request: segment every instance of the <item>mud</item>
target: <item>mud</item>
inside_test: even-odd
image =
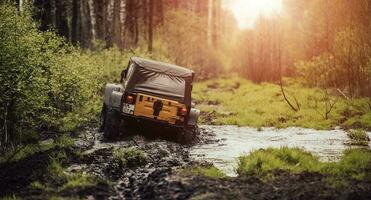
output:
[[[290,146],[290,141],[295,145],[311,144],[316,140],[313,135],[300,129],[295,129],[289,135],[274,129],[264,129],[260,132],[254,133],[252,129],[248,129],[250,135],[246,137],[245,128],[231,127],[201,126],[197,144],[186,146],[170,141],[150,137],[136,136],[129,136],[120,141],[110,142],[104,140],[99,132],[94,129],[88,130],[79,135],[73,147],[64,150],[68,158],[62,163],[65,168],[65,173],[80,172],[93,175],[99,180],[97,185],[85,188],[76,188],[54,192],[51,196],[72,197],[77,197],[85,199],[340,199],[368,199],[371,183],[366,181],[347,180],[348,187],[331,187],[328,183],[328,177],[324,175],[312,173],[292,174],[284,172],[276,172],[276,178],[272,181],[266,182],[255,176],[228,177],[219,179],[210,178],[183,172],[185,170],[196,166],[207,166],[214,165],[222,169],[232,163],[241,152],[248,151],[255,148],[263,148],[267,146],[278,146],[283,143]],[[48,165],[47,161],[52,152],[44,152],[11,164],[0,165],[0,197],[14,194],[25,199],[44,199],[51,198],[50,194],[28,187],[34,181],[47,182],[45,175]],[[337,157],[337,150],[342,148],[343,139],[335,140],[325,134],[318,139],[323,145],[320,149],[316,148],[312,149],[324,158],[332,159]],[[146,162],[128,165],[122,165],[115,158],[114,153],[118,149],[125,149],[127,148],[137,150],[145,153]],[[49,151],[60,151],[60,149],[54,149]]]
[[[328,182],[329,177],[315,173],[290,174],[282,171],[275,172],[276,179],[272,181],[262,181],[259,177],[253,176],[244,176],[233,178],[226,178],[216,179],[199,176],[183,177],[176,174],[166,178],[162,176],[149,177],[150,180],[144,189],[146,189],[148,199],[228,199],[317,199],[369,199],[369,193],[371,186],[369,182],[360,182],[348,180],[346,187],[332,187]]]
[[[143,189],[143,184],[150,184],[145,182],[147,182],[149,177],[166,177],[174,170],[192,166],[196,163],[189,157],[188,148],[174,142],[148,139],[140,136],[135,136],[122,141],[109,143],[109,142],[96,141],[93,147],[83,153],[83,158],[74,166],[79,165],[80,170],[93,174],[101,178],[111,180],[114,190],[109,199],[144,199],[149,196]],[[114,160],[112,155],[115,150],[120,148],[129,148],[143,151],[146,155],[146,165],[138,167],[121,166]]]

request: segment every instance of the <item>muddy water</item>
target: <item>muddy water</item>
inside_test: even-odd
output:
[[[341,130],[322,131],[300,128],[275,129],[273,128],[264,128],[260,131],[254,128],[231,126],[200,126],[202,134],[214,135],[216,142],[197,145],[191,148],[191,156],[197,160],[205,160],[210,162],[230,176],[236,176],[235,169],[237,165],[237,158],[241,155],[247,154],[253,150],[256,150],[261,148],[289,146],[290,147],[299,147],[311,152],[319,157],[323,161],[337,161],[341,156],[343,151],[350,147],[346,144],[350,142],[345,131]],[[371,137],[371,133],[369,132],[369,136]],[[369,142],[369,148],[371,145]]]

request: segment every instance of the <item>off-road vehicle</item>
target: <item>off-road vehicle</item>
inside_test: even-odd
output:
[[[165,129],[172,129],[174,133],[181,142],[190,142],[195,136],[197,128],[197,122],[200,112],[199,110],[195,109],[191,99],[192,83],[195,75],[193,71],[179,66],[136,57],[131,57],[127,67],[121,74],[121,84],[106,84],[104,99],[101,118],[101,128],[106,138],[113,139],[124,133],[128,127],[137,127],[139,131],[141,126],[149,124]]]

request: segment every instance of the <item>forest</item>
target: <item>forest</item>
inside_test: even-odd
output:
[[[175,64],[192,69],[196,75],[192,97],[201,111],[201,123],[205,125],[232,125],[250,127],[261,130],[267,127],[283,128],[296,127],[329,130],[339,127],[361,138],[363,146],[367,146],[369,139],[366,132],[371,130],[371,0],[270,0],[281,4],[273,11],[267,11],[266,7],[260,7],[263,11],[246,10],[238,4],[240,0],[1,0],[0,6],[0,169],[7,169],[7,163],[18,162],[41,152],[48,152],[55,148],[59,151],[72,144],[73,137],[98,127],[105,84],[119,81],[121,71],[126,68],[130,56],[138,56]],[[58,179],[47,187],[52,195],[62,194],[68,181],[89,182],[91,177],[72,175],[60,179],[63,161],[71,152],[64,150],[63,155],[53,154],[48,161],[47,170],[56,170]],[[292,155],[301,156],[314,172],[339,173],[351,173],[352,161],[344,159],[344,166],[320,164],[320,168],[312,167],[320,162],[295,149]],[[240,157],[239,175],[246,174],[251,163],[246,161],[257,157]],[[192,168],[191,173],[221,175],[215,167],[207,168]],[[113,160],[124,155],[137,156],[141,159],[142,153],[127,151],[113,152]],[[242,13],[254,19],[248,24],[244,24],[241,18]],[[354,177],[371,177],[369,173],[356,171]],[[260,153],[274,151],[269,149],[255,152],[253,156],[265,156]],[[42,141],[53,138],[53,144],[43,145]],[[368,162],[368,151],[359,155]],[[43,188],[39,183],[32,180],[32,186]],[[289,170],[296,170],[296,166],[292,166],[288,160]],[[11,188],[0,195],[12,193]],[[107,190],[109,184],[102,183]],[[71,153],[80,159],[78,153]],[[283,148],[280,152],[289,153]],[[350,156],[357,154],[349,151]]]
[[[326,103],[325,114],[333,108],[330,93],[348,99],[366,98],[364,107],[371,109],[369,98],[371,94],[371,38],[370,2],[366,0],[359,0],[355,3],[346,0],[322,1],[317,0],[305,1],[283,0],[284,11],[269,16],[259,15],[254,23],[254,28],[241,29],[226,0],[192,0],[188,1],[172,0],[81,0],[59,1],[48,0],[22,1],[7,1],[1,3],[1,94],[1,146],[6,146],[21,135],[34,135],[23,133],[54,130],[63,131],[70,131],[96,118],[99,108],[99,97],[105,83],[117,79],[120,71],[125,68],[128,57],[132,55],[140,55],[165,61],[188,67],[195,71],[199,81],[221,77],[227,77],[236,74],[255,83],[289,84],[294,81],[308,88],[318,88],[325,92]],[[284,87],[280,87],[288,104],[295,111],[300,110],[300,105],[295,94],[285,94]]]

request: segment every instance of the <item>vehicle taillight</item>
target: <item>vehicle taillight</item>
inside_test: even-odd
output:
[[[131,104],[135,103],[134,102],[134,97],[130,95],[129,94],[126,98],[126,103]]]
[[[179,115],[182,116],[186,116],[188,112],[186,108],[182,108],[180,109],[179,110]]]

